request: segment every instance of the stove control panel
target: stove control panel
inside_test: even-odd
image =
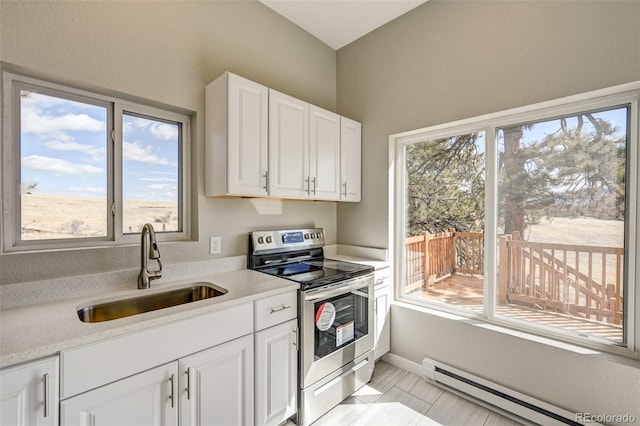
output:
[[[267,231],[255,231],[250,233],[250,237],[254,253],[258,252],[269,251],[287,251],[321,247],[325,245],[324,230],[321,228],[311,228],[307,229],[295,229]]]

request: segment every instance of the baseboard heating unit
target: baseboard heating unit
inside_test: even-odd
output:
[[[428,358],[424,358],[422,365],[427,380],[456,392],[466,395],[536,424],[545,425],[581,425],[586,423],[580,421],[580,417],[573,413],[489,381]],[[601,423],[589,422],[590,425],[597,425]]]

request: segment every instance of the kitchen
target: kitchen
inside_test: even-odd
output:
[[[0,4],[1,33],[0,58],[3,69],[73,86],[129,96],[179,108],[193,117],[193,135],[190,214],[192,240],[159,244],[166,266],[247,256],[247,233],[258,229],[323,228],[327,244],[388,249],[388,136],[399,132],[639,80],[638,2],[588,2],[578,8],[572,3],[449,2],[430,1],[351,44],[336,51],[258,2],[67,3],[9,2]],[[358,203],[317,202],[247,198],[211,198],[204,195],[205,86],[227,70],[362,123],[362,201]],[[425,356],[440,360],[574,412],[631,412],[640,418],[635,397],[640,391],[638,361],[604,355],[592,356],[427,314],[396,303],[391,308],[391,353],[419,364]],[[125,247],[1,254],[0,259],[0,286],[46,281],[55,293],[68,277],[139,269],[139,245]],[[221,236],[221,254],[209,255],[209,236]],[[523,371],[517,361],[503,361],[525,359],[531,370]]]

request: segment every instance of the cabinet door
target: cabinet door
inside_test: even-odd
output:
[[[268,146],[268,88],[259,84],[227,72],[206,86],[205,91],[206,96],[205,157],[205,195],[210,196],[224,196],[228,195],[249,196],[267,196]]]
[[[71,425],[94,426],[122,425],[151,426],[169,426],[178,424],[178,393],[177,362],[172,362],[135,375],[70,398],[61,402],[61,425],[66,426]]]
[[[181,399],[181,426],[196,425],[253,425],[253,336],[249,335],[244,337],[231,341],[184,358],[179,361],[181,377],[180,387]]]
[[[228,190],[229,194],[267,196],[268,146],[268,88],[230,73],[228,77],[227,158],[227,168]]]
[[[357,202],[361,201],[361,124],[357,122],[341,116],[341,181],[340,200],[345,201]]]
[[[58,363],[57,356],[5,369],[0,372],[0,425],[28,426],[53,426],[58,424]]]
[[[256,366],[256,426],[265,425],[277,425],[282,423],[296,412],[297,374],[297,320],[294,319],[259,332],[255,334]]]
[[[340,199],[340,116],[332,112],[310,105],[310,135],[309,139],[310,189],[310,198],[336,201]]]
[[[269,90],[269,195],[277,197],[309,198],[309,104],[300,100],[273,90]]]

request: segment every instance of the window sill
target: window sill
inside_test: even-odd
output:
[[[635,353],[629,349],[596,342],[582,342],[563,341],[555,336],[544,335],[537,330],[523,330],[512,327],[508,327],[498,321],[493,321],[472,313],[468,316],[460,313],[442,310],[427,306],[420,305],[400,299],[392,301],[391,305],[447,320],[461,322],[472,326],[515,338],[578,354],[597,358],[618,364],[636,368],[640,368],[640,353]]]

